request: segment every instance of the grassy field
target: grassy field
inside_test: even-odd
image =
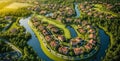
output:
[[[15,20],[16,21],[11,24],[13,25],[9,25],[11,26],[5,31],[9,31],[14,28],[18,28],[18,20],[19,22],[20,18],[18,18]]]
[[[65,25],[60,22],[56,20],[48,19],[40,15],[36,16],[43,19],[41,20],[44,21],[54,25],[58,27],[59,28],[63,29],[65,37],[69,39],[70,38],[71,38],[70,32],[69,31],[66,27]]]
[[[111,14],[116,17],[117,15],[118,17],[118,14],[111,11],[105,8],[107,8],[107,7],[101,4],[95,4],[94,6],[96,7],[92,9],[94,9],[100,12],[103,12],[107,14]]]
[[[0,0],[0,9],[1,9],[8,5],[12,3],[12,1]]]
[[[0,17],[9,16],[7,15],[18,16],[22,16],[26,15],[30,13],[30,12],[31,11],[26,8],[33,6],[27,3],[23,3],[17,2],[14,0],[3,0],[1,1],[0,2]]]
[[[5,7],[5,8],[9,8],[14,9],[25,7],[30,6],[32,5],[25,3],[19,3],[15,2]]]
[[[39,41],[42,49],[46,55],[50,58],[55,61],[65,61],[65,60],[54,55],[50,52],[48,51],[43,42],[41,38],[40,39],[39,31],[38,33],[37,29],[34,29],[32,23],[29,21],[28,23],[30,26],[32,30],[33,30]]]

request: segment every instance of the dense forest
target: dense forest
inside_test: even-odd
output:
[[[1,40],[0,41],[0,46],[1,50],[0,53],[3,53],[13,51],[13,49],[11,47]]]
[[[29,46],[28,46],[27,42],[30,38],[30,33],[26,33],[24,28],[21,26],[17,26],[19,27],[11,29],[7,32],[3,32],[5,33],[0,32],[0,37],[8,40],[8,42],[12,43],[14,45],[18,47],[16,48],[18,48],[22,51],[22,55],[24,55],[20,58],[16,59],[10,59],[13,60],[17,61],[15,60],[20,61],[26,60],[24,61],[32,60],[36,60],[40,61],[39,57],[37,56],[33,49]],[[0,58],[0,60],[8,60],[11,58]],[[8,48],[5,47],[1,48],[4,49],[1,51],[6,51],[4,50]],[[19,29],[21,30],[18,30]],[[24,46],[24,47],[23,48],[23,46]]]

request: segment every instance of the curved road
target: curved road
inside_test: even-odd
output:
[[[18,51],[17,55],[18,53],[18,58],[22,56],[22,52],[15,46],[11,43],[6,40],[7,39],[0,38],[0,40],[2,40],[3,41],[11,47],[13,48],[11,49],[14,49],[17,53]]]

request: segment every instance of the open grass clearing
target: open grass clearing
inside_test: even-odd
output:
[[[16,9],[25,7],[30,6],[32,6],[30,4],[26,3],[19,3],[15,2],[5,7],[6,8]]]
[[[100,12],[103,12],[107,14],[112,14],[112,16],[116,16],[114,17],[118,16],[118,14],[111,11],[105,8],[107,8],[107,7],[101,4],[95,4],[94,6],[96,7],[92,9],[94,9]]]

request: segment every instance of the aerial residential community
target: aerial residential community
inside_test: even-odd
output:
[[[89,0],[0,0],[0,61],[117,61],[120,57],[120,52],[119,54],[120,48],[120,41],[119,43],[120,37],[120,31],[119,33],[120,27],[119,25],[120,21],[120,1],[118,0]]]

